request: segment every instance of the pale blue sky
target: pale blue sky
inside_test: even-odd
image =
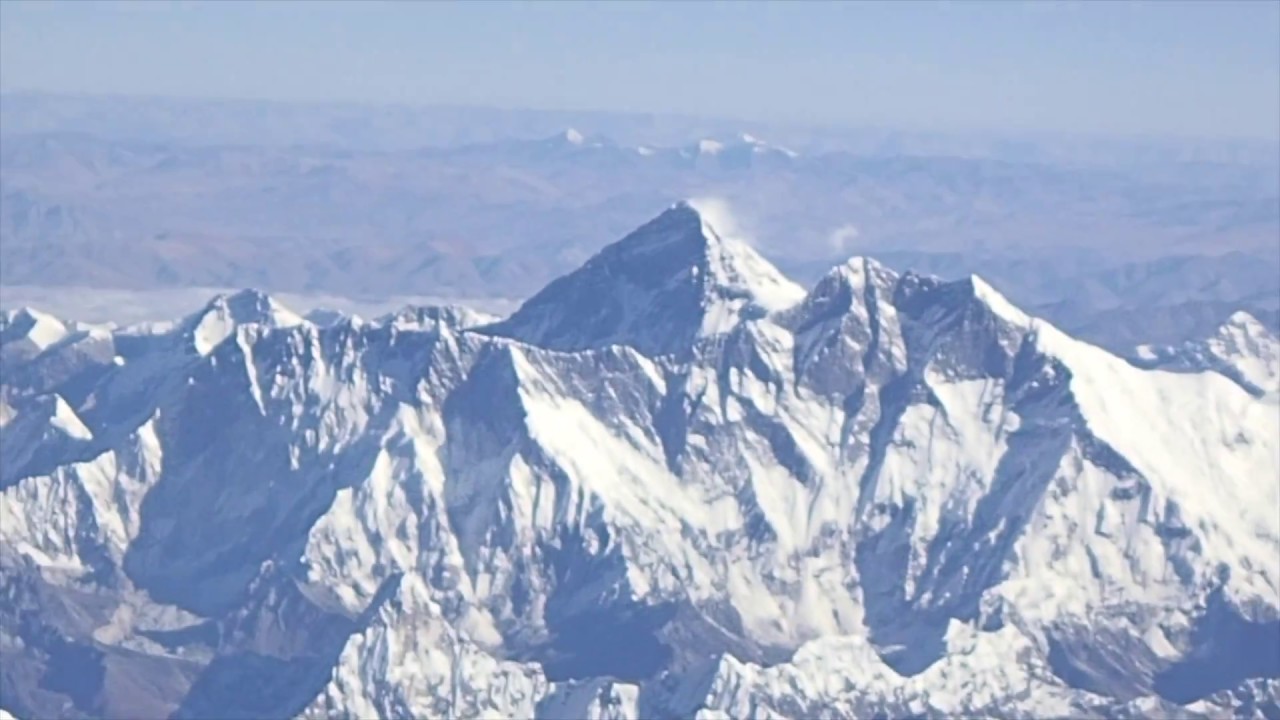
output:
[[[1137,135],[1280,138],[1280,1],[1218,2],[947,3],[583,2],[278,3],[64,2],[34,4],[5,0],[0,3],[0,89],[74,92],[649,111],[834,125],[873,125],[920,129],[1064,131]]]

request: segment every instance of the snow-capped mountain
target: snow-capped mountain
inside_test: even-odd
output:
[[[755,168],[775,169],[788,168],[800,155],[794,150],[769,143],[746,132],[726,139],[703,138],[687,145],[673,146],[641,145],[621,145],[603,136],[589,135],[571,127],[551,136],[532,140],[513,140],[462,147],[445,151],[447,157],[492,157],[494,162],[527,161],[571,161],[579,163],[597,163],[600,167],[629,168],[640,171],[664,168],[671,170],[687,170],[693,168],[733,171]]]
[[[508,336],[542,348],[571,351],[620,343],[652,357],[691,351],[698,339],[725,334],[749,317],[761,317],[784,310],[799,301],[805,293],[740,240],[722,237],[705,216],[712,213],[682,203],[602,251],[578,270],[558,279],[530,299],[514,315],[489,329],[492,334]]]
[[[1186,342],[1176,346],[1143,345],[1136,349],[1134,363],[1142,367],[1193,372],[1213,371],[1221,373],[1256,395],[1280,398],[1280,339],[1258,320],[1247,312],[1239,311],[1230,316],[1211,337],[1201,341]]]
[[[703,139],[687,147],[677,149],[671,154],[685,162],[692,162],[699,165],[711,165],[724,169],[742,169],[758,165],[766,167],[785,167],[800,155],[788,148],[772,145],[750,134],[744,133],[729,141]]]
[[[57,318],[30,308],[23,308],[16,311],[5,312],[0,317],[0,345],[7,346],[13,345],[16,349],[20,348],[28,353],[37,354],[65,337],[70,330]]]
[[[1270,711],[1280,671],[1280,416],[1274,403],[1217,372],[1148,370],[1075,339],[1017,309],[977,276],[949,283],[855,258],[834,268],[806,293],[767,264],[710,205],[680,203],[545,289],[504,321],[448,309],[412,309],[375,321],[307,322],[258,292],[222,298],[173,326],[112,330],[110,359],[80,362],[75,376],[6,370],[0,552],[0,705],[16,716],[335,717],[585,717],[1216,716]],[[55,342],[17,368],[66,352]]]

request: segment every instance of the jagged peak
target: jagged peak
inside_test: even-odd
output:
[[[1274,334],[1259,320],[1249,312],[1242,310],[1236,310],[1218,328],[1218,336],[1243,334],[1246,338],[1265,338],[1274,339]]]
[[[619,675],[606,645],[557,644],[554,633],[574,622],[606,640],[619,621],[698,643],[671,647],[672,665],[634,671],[640,679],[676,669],[686,682],[654,689],[680,697],[678,715],[714,707],[736,715],[849,705],[831,714],[871,715],[863,690],[903,702],[880,713],[971,713],[1030,697],[1015,713],[1048,715],[1021,667],[1055,684],[1037,648],[1065,637],[1063,625],[1106,615],[1098,629],[1146,654],[1170,646],[1160,627],[1194,628],[1210,572],[1274,606],[1275,575],[1267,571],[1280,528],[1265,511],[1276,489],[1275,416],[1220,388],[1096,363],[1005,365],[992,382],[930,374],[931,332],[894,360],[888,303],[864,324],[884,331],[862,338],[842,316],[838,348],[809,367],[832,372],[802,376],[780,322],[746,322],[695,368],[674,368],[605,342],[573,355],[470,333],[459,361],[426,384],[439,367],[383,334],[367,343],[317,344],[315,365],[283,364],[285,387],[258,410],[219,397],[270,377],[264,364],[219,363],[218,375],[167,362],[113,374],[85,415],[104,436],[91,447],[123,448],[87,465],[61,448],[87,449],[58,437],[39,448],[69,470],[39,476],[5,498],[10,519],[33,519],[5,541],[43,569],[90,567],[101,537],[139,557],[136,590],[170,598],[134,607],[166,628],[197,627],[188,608],[251,628],[270,623],[315,635],[331,609],[378,617],[378,637],[351,640],[327,673],[338,688],[313,715],[377,715],[345,697],[393,698],[376,706],[402,713],[531,716],[530,705],[501,705],[504,697],[532,698],[550,683],[483,685],[495,666],[459,662],[453,639],[483,635],[490,648],[539,662],[568,650],[600,677]],[[983,339],[1006,300],[978,278],[921,283],[919,301],[980,322],[944,328],[960,343]],[[823,278],[869,308],[895,300],[892,272],[870,258],[851,258]],[[556,307],[593,310],[619,299],[623,262]],[[673,311],[706,310],[705,271],[660,289]],[[703,258],[737,249],[695,209],[688,242]],[[104,417],[136,421],[149,413],[147,455],[124,446]],[[388,678],[387,667],[426,648],[444,674]],[[229,573],[248,599],[229,615],[190,598],[224,593]],[[626,330],[681,333],[690,314],[646,317]],[[193,381],[198,392],[164,392],[140,404],[133,389],[152,380],[163,391]],[[917,644],[924,664],[903,671],[899,648]],[[706,701],[712,682],[744,701]],[[842,680],[841,668],[865,667],[857,689]],[[472,695],[496,698],[488,711],[458,702]],[[738,689],[777,688],[771,705]],[[410,314],[439,318],[449,308],[410,308]],[[336,359],[347,351],[370,354],[368,364]],[[287,555],[295,565],[278,574],[267,564]],[[299,508],[323,508],[321,516],[298,521]],[[1177,648],[1203,667],[1198,645]],[[1188,541],[1169,542],[1167,518]],[[796,585],[816,572],[828,573],[822,584]],[[789,660],[767,667],[773,656],[798,648]],[[173,542],[172,527],[199,542]]]
[[[1030,315],[1011,302],[1000,292],[978,275],[971,275],[966,279],[952,284],[963,284],[979,304],[1005,325],[1006,331],[1012,333],[1012,337],[1020,337],[1030,340],[1038,351],[1074,369],[1104,366],[1111,369],[1127,365],[1123,359],[1107,350],[1072,336],[1044,319]]]
[[[744,237],[727,203],[715,198],[696,198],[679,202],[612,245],[608,246],[587,262],[580,270],[596,269],[606,265],[618,265],[614,270],[634,276],[624,264],[644,258],[659,260],[657,266],[631,268],[653,276],[646,280],[662,283],[691,270],[706,282],[721,282],[733,285],[742,284],[747,291],[756,279],[768,285],[786,285],[788,291],[797,287],[755,251]],[[703,272],[710,273],[712,277],[701,277]]]
[[[798,303],[804,296],[804,290],[791,281],[753,248],[726,201],[714,198],[693,198],[678,203],[613,246],[621,256],[666,254],[673,264],[667,270],[678,276],[690,272],[706,291],[729,296],[749,296],[752,302],[773,313]]]
[[[243,325],[259,325],[272,328],[283,328],[310,325],[308,321],[287,308],[266,293],[255,289],[245,289],[234,293],[217,295],[201,310],[187,318],[183,325],[186,335],[190,336],[198,353],[205,355],[235,332],[236,327]]]
[[[16,340],[25,339],[42,351],[65,338],[71,331],[67,323],[52,315],[27,306],[5,313],[3,326],[0,326],[0,344],[6,344]]]
[[[1183,373],[1212,371],[1224,376],[1251,394],[1260,397],[1280,398],[1280,339],[1272,331],[1246,311],[1236,311],[1208,338],[1190,339],[1175,345],[1142,344],[1135,348],[1128,362],[1142,369],[1157,369]]]
[[[387,324],[400,329],[430,329],[443,326],[458,330],[466,329],[496,322],[498,317],[463,306],[452,305],[407,305],[396,311],[377,319],[377,324]]]
[[[980,276],[972,275],[959,280],[948,281],[938,277],[910,272],[899,273],[871,257],[854,256],[830,269],[807,294],[803,302],[787,313],[788,324],[795,332],[802,332],[817,325],[853,312],[860,315],[870,311],[864,306],[871,301],[867,296],[870,291],[882,298],[881,303],[906,312],[908,316],[919,318],[950,316],[959,311],[977,308],[1006,327],[1002,334],[1021,334],[1044,331],[1045,338],[1057,337],[1051,327],[1020,309]]]
[[[260,290],[247,288],[233,293],[221,293],[214,296],[200,313],[216,312],[225,314],[239,322],[277,323],[283,326],[299,324],[303,319],[281,304],[268,294]]]
[[[981,277],[975,274],[956,280],[947,280],[934,275],[908,271],[901,274],[901,287],[904,294],[911,298],[923,298],[926,306],[931,307],[942,306],[953,309],[959,309],[960,305],[971,303],[986,309],[993,316],[1012,326],[1028,330],[1037,320],[1016,306],[997,289]]]
[[[680,202],[620,240],[604,248],[578,269],[556,280],[534,296],[505,321],[486,327],[486,331],[557,350],[576,350],[615,344],[630,345],[647,354],[687,351],[695,338],[726,333],[746,315],[767,315],[790,307],[801,301],[805,293],[745,242],[725,202],[704,198]]]
[[[943,364],[962,374],[995,372],[991,354],[998,344],[1001,356],[1012,359],[1022,342],[1029,340],[1048,355],[1079,356],[1074,341],[1013,305],[1005,296],[980,277],[974,275],[950,282],[934,276],[897,272],[870,257],[855,256],[831,268],[811,289],[802,303],[784,314],[782,324],[796,336],[797,357],[809,361],[815,352],[825,353],[840,345],[875,352],[886,366],[900,367],[905,360],[907,333],[923,346],[936,346],[946,357]],[[833,341],[833,335],[843,336],[843,341]]]
[[[1248,312],[1243,310],[1237,310],[1228,317],[1224,324],[1229,325],[1254,326],[1262,326],[1262,324],[1255,316]]]
[[[1033,318],[1013,304],[1002,294],[978,275],[970,275],[966,281],[972,289],[973,296],[990,310],[996,316],[1014,325],[1022,327],[1031,327]]]
[[[48,313],[41,311],[29,306],[24,306],[14,310],[4,311],[4,319],[7,325],[21,322],[35,323],[41,320],[51,320],[60,322],[56,317]]]
[[[842,316],[850,312],[864,295],[869,282],[875,284],[882,292],[891,293],[900,275],[891,269],[870,257],[854,256],[832,268],[818,280],[799,305],[789,315],[792,326],[798,330],[808,328],[826,320]]]
[[[1208,341],[1211,351],[1226,358],[1237,356],[1258,358],[1274,364],[1280,363],[1276,358],[1280,355],[1280,339],[1258,319],[1246,311],[1236,311],[1222,324]]]
[[[857,283],[865,282],[865,278],[875,276],[897,277],[898,273],[872,257],[855,255],[835,266],[824,276],[824,280],[830,279],[834,281]]]

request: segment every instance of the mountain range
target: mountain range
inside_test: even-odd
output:
[[[0,705],[15,718],[76,717],[1033,717],[1275,717],[1280,703],[1280,339],[1243,313],[1202,343],[1151,348],[1124,359],[1023,312],[979,276],[948,281],[853,257],[802,289],[739,238],[723,208],[697,202],[678,203],[548,285],[502,319],[456,307],[415,307],[372,320],[298,315],[256,290],[223,295],[176,322],[123,326],[75,324],[28,308],[5,313],[0,330],[0,594]]]
[[[1120,352],[1145,343],[1185,342],[1207,335],[1237,309],[1247,311],[1275,330],[1280,304],[1280,157],[1275,148],[1109,141],[946,138],[809,130],[740,123],[633,116],[305,107],[272,104],[55,98],[6,94],[0,118],[0,284],[27,297],[57,287],[69,298],[123,290],[146,293],[184,288],[260,288],[273,294],[339,296],[360,301],[410,295],[512,304],[523,300],[673,202],[686,197],[724,199],[759,252],[806,286],[851,254],[876,257],[890,265],[951,277],[980,273],[1020,306],[1083,338]]]

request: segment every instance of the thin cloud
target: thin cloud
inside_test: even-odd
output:
[[[720,197],[708,196],[689,198],[686,203],[698,212],[704,220],[708,224],[722,237],[731,238],[754,246],[754,241],[750,232],[739,215],[733,211],[728,201]]]
[[[828,237],[828,245],[833,252],[839,253],[851,251],[855,242],[860,235],[859,229],[851,223],[846,223],[833,230]]]

